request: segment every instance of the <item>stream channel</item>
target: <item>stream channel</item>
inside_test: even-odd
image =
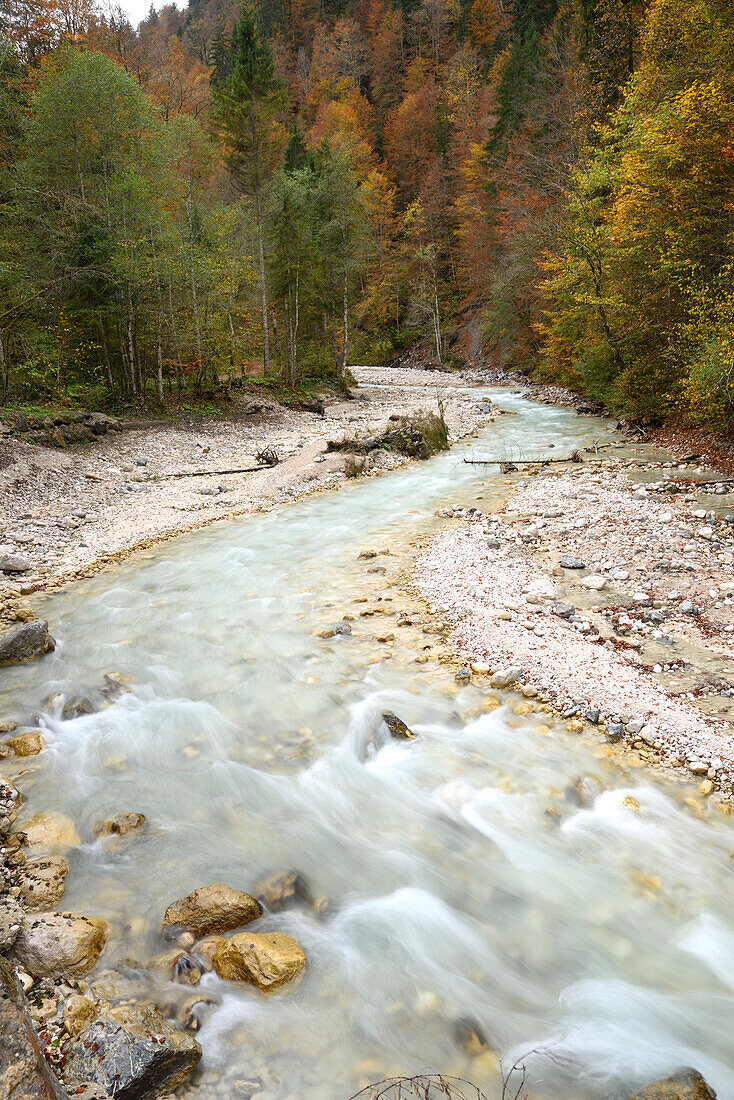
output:
[[[209,973],[198,988],[215,1001],[201,1012],[204,1057],[197,1075],[183,1090],[187,1100],[251,1095],[242,1082],[260,1079],[266,1100],[344,1100],[366,1083],[391,1074],[435,1070],[469,1077],[493,1100],[502,1092],[491,1054],[470,1055],[457,1043],[457,1021],[472,1020],[507,1066],[526,1054],[529,1100],[619,1098],[681,1066],[695,1066],[724,1100],[734,1099],[734,836],[726,818],[699,818],[684,804],[685,787],[614,763],[601,739],[568,734],[544,714],[515,715],[516,695],[457,685],[449,668],[414,657],[435,639],[416,630],[404,644],[395,620],[412,606],[397,578],[410,561],[410,542],[441,528],[435,510],[460,503],[486,509],[508,492],[500,474],[461,462],[467,454],[563,454],[593,441],[605,425],[501,390],[484,391],[509,412],[441,457],[177,539],[38,604],[59,644],[54,654],[37,664],[1,672],[2,715],[38,708],[55,692],[79,694],[113,672],[130,676],[131,690],[106,709],[68,722],[46,714],[48,750],[13,775],[26,795],[25,816],[51,808],[72,817],[83,842],[72,851],[63,909],[105,917],[113,930],[101,964],[127,976],[133,988],[173,1005],[198,991],[153,977],[145,964],[167,948],[158,931],[166,905],[197,887],[218,880],[248,891],[269,872],[296,868],[328,904],[321,914],[305,906],[264,917],[253,929],[286,931],[301,941],[309,961],[303,981],[268,997]],[[147,830],[121,843],[93,839],[93,822],[128,809],[146,814]],[[387,742],[380,714],[394,710],[421,736],[413,742]],[[572,792],[582,776],[597,776],[603,789],[584,807]],[[355,614],[352,637],[316,637],[345,614]],[[391,551],[366,561],[357,557],[364,548]],[[388,629],[398,638],[392,646],[374,639]],[[359,618],[366,607],[384,613]]]

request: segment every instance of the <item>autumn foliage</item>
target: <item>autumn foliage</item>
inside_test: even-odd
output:
[[[249,10],[272,71],[271,105],[258,147],[271,150],[255,191],[237,185],[232,132],[217,122],[216,102],[234,69],[241,0],[190,0],[188,7],[165,6],[134,29],[121,17],[102,15],[91,0],[0,0],[0,34],[5,40],[1,90],[3,159],[15,182],[14,216],[5,232],[6,264],[0,271],[0,314],[12,309],[13,331],[0,320],[4,387],[16,378],[48,378],[50,361],[66,357],[66,377],[102,376],[112,390],[146,387],[145,379],[214,379],[259,355],[294,386],[313,370],[345,376],[346,359],[384,359],[420,338],[430,359],[466,359],[469,329],[483,333],[482,363],[514,368],[571,384],[621,409],[710,423],[726,421],[734,404],[733,240],[734,216],[734,5],[731,0],[289,0],[260,0]],[[140,113],[135,157],[116,169],[131,187],[112,212],[96,197],[88,212],[95,240],[109,234],[110,291],[104,310],[80,301],[43,251],[43,231],[27,233],[38,213],[18,182],[17,165],[39,165],[25,154],[40,96],[52,94],[73,54],[105,56]],[[98,186],[97,168],[81,154],[90,174],[39,183],[63,191],[52,236],[72,240],[77,230],[63,222],[72,206]],[[78,132],[97,140],[80,98]],[[251,179],[250,153],[240,151],[240,175]],[[45,329],[37,306],[55,318]]]

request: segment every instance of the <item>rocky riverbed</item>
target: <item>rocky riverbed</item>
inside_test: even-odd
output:
[[[582,463],[528,466],[503,482],[502,502],[468,504],[440,509],[439,527],[412,575],[420,601],[396,592],[410,568],[401,551],[388,546],[363,549],[351,566],[371,582],[370,595],[353,595],[341,620],[330,600],[313,626],[313,643],[325,653],[342,645],[360,647],[365,662],[441,662],[456,670],[457,690],[486,696],[483,711],[509,700],[515,722],[533,713],[549,723],[561,716],[566,736],[609,741],[628,769],[661,763],[690,787],[689,808],[702,814],[714,803],[728,814],[733,772],[727,711],[734,684],[726,664],[734,593],[734,546],[725,508],[726,484],[691,462],[613,448],[602,459],[591,448]],[[68,879],[106,852],[112,869],[136,863],[152,827],[131,796],[124,757],[105,758],[102,770],[121,777],[117,799],[123,791],[130,804],[85,825],[43,805],[21,808],[25,784],[31,798],[45,754],[62,752],[52,723],[40,722],[31,707],[23,722],[5,721],[1,749],[10,776],[0,790],[0,827],[5,891],[0,918],[1,1023],[10,1040],[0,1061],[0,1082],[13,1098],[48,1096],[53,1072],[70,1094],[96,1100],[111,1096],[145,1097],[200,1088],[204,1096],[297,1097],[260,1065],[251,1077],[198,1070],[200,1022],[232,987],[243,986],[260,995],[295,996],[314,968],[322,981],[335,901],[318,896],[302,873],[286,869],[266,879],[201,880],[188,894],[169,893],[153,914],[130,914],[124,927],[110,917],[109,884],[96,912],[66,912],[62,906]],[[47,713],[70,723],[124,703],[130,680],[110,673],[85,695],[47,698]],[[399,710],[380,713],[360,752],[364,757],[393,743],[419,755],[431,728],[408,725]],[[459,1016],[456,1042],[477,1074],[497,1076],[497,1056],[474,1018]],[[697,1072],[686,1070],[635,1094],[646,1100],[710,1100],[714,1095]],[[55,644],[47,626],[36,621],[18,627],[9,660],[27,643],[40,661]],[[463,778],[448,781],[442,764],[439,796],[442,822],[473,793]],[[454,433],[491,414],[485,403],[467,394],[454,400]],[[135,928],[153,926],[154,953],[128,957],[120,944]],[[440,1020],[439,994],[423,990],[415,1004],[420,1019]],[[572,790],[585,807],[601,792],[600,780],[582,776]],[[173,767],[196,765],[202,741],[196,736]],[[214,806],[235,824],[239,801],[228,796]],[[365,1061],[359,1071],[369,1079],[379,1075],[380,1060]],[[647,893],[663,889],[653,875],[637,874]],[[640,815],[641,803],[628,793],[624,809]],[[410,399],[425,408],[425,391]],[[699,492],[692,491],[701,479],[712,481]],[[348,891],[335,905],[349,908]],[[390,398],[403,411],[403,394]],[[156,843],[166,843],[159,822]],[[375,387],[388,384],[375,372]]]
[[[397,417],[435,408],[440,397],[452,441],[486,422],[492,414],[488,404],[466,392],[467,381],[462,374],[366,367],[353,369],[359,383],[351,400],[326,398],[324,414],[287,408],[263,398],[254,404],[255,411],[236,420],[152,426],[108,433],[92,444],[60,450],[6,435],[0,439],[0,608],[6,620],[28,617],[24,599],[37,591],[53,590],[65,581],[83,576],[139,547],[151,544],[181,532],[251,511],[263,511],[321,489],[338,487],[345,481],[348,462],[343,454],[326,453],[327,441],[366,436],[382,431]],[[383,450],[370,457],[369,471],[376,473],[409,461],[399,454]],[[273,451],[280,461],[255,472],[258,452]]]

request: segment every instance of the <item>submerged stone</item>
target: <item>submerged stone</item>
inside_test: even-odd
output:
[[[94,832],[96,837],[113,836],[124,836],[141,828],[146,820],[144,814],[129,811],[119,813],[109,819],[94,824]]]
[[[272,912],[277,912],[301,903],[308,905],[313,904],[313,897],[307,881],[297,871],[285,871],[273,875],[259,883],[255,889],[258,898],[265,908]]]

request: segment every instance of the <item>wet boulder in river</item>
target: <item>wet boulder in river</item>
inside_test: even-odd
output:
[[[220,883],[216,883],[198,889],[167,907],[162,924],[168,927],[182,927],[188,929],[197,937],[233,930],[244,926],[262,915],[262,908],[259,902],[249,894]]]
[[[55,649],[55,642],[49,633],[47,621],[38,619],[19,625],[0,638],[0,665],[9,665],[22,663],[38,659]]]
[[[485,1033],[477,1021],[470,1017],[461,1017],[454,1022],[454,1034],[457,1044],[467,1053],[473,1056],[480,1054],[489,1049]]]
[[[629,1098],[629,1100],[716,1100],[716,1094],[708,1085],[704,1079],[695,1069],[686,1068],[681,1070],[669,1078],[649,1084]]]
[[[245,981],[266,992],[277,988],[295,979],[305,969],[306,957],[298,942],[284,933],[264,933],[260,934],[243,932],[235,935],[225,941],[214,954],[214,967],[219,977],[233,981]]]
[[[98,822],[94,825],[94,833],[96,837],[117,836],[125,836],[141,828],[146,820],[144,815],[136,812],[129,811],[119,813],[109,819]]]
[[[73,821],[65,815],[54,811],[36,813],[22,828],[26,836],[28,845],[32,847],[41,847],[47,849],[65,849],[78,846],[81,842]]]
[[[265,908],[271,912],[277,912],[294,906],[300,903],[307,905],[313,905],[313,896],[306,880],[297,871],[285,871],[273,875],[259,882],[255,889],[258,898]]]
[[[391,712],[384,712],[382,717],[392,737],[399,740],[407,740],[415,738],[416,734],[411,730],[404,721]]]
[[[17,757],[26,757],[36,755],[45,750],[45,742],[42,734],[39,730],[33,729],[25,729],[16,733],[7,743]]]
[[[65,1075],[67,1087],[92,1082],[100,1085],[118,1100],[143,1100],[156,1095],[159,1091],[173,1089],[187,1079],[199,1062],[203,1050],[197,1041],[165,1020],[157,1006],[151,1003],[115,1007],[93,1022],[81,1035],[69,1053]]]

